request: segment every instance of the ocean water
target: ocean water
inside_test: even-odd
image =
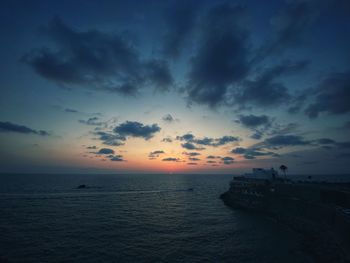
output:
[[[231,176],[226,175],[64,175],[25,175],[0,175],[0,262],[159,262],[240,262],[244,263],[261,262],[312,262],[309,256],[302,252],[299,236],[284,226],[262,216],[228,208],[219,198],[220,194],[227,190]],[[85,184],[90,187],[86,189],[75,189],[79,184]]]

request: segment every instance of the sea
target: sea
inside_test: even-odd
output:
[[[303,251],[300,236],[287,227],[267,217],[245,211],[232,209],[224,205],[219,196],[228,189],[232,175],[165,174],[33,174],[1,174],[0,179],[0,262],[171,262],[236,262],[240,263],[301,262],[313,262],[310,256]],[[76,188],[83,184],[87,187],[82,189]]]

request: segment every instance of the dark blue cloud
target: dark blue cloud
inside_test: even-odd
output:
[[[129,137],[127,136],[134,137],[139,137],[143,138],[147,140],[151,139],[154,135],[156,133],[160,131],[161,129],[157,124],[147,125],[145,125],[139,122],[127,121],[123,123],[114,128],[114,132],[120,135],[120,136]]]
[[[184,136],[177,136],[176,138],[177,140],[186,141],[192,141],[194,139],[194,135],[193,135],[189,133],[186,134],[182,135]]]
[[[163,137],[162,142],[172,143],[171,142],[173,141],[172,138],[168,137],[164,138]]]
[[[217,147],[220,146],[234,142],[238,142],[240,140],[238,137],[230,136],[225,136],[217,138],[211,138],[207,137],[201,138],[197,138],[192,134],[188,133],[181,136],[177,136],[176,139],[182,141],[186,141],[186,145],[190,147],[195,147],[193,148],[192,149],[196,148],[195,144],[200,145]],[[192,148],[187,148],[188,149],[192,150],[190,149]]]
[[[154,155],[155,154],[162,154],[166,153],[162,150],[157,150],[150,153],[150,154]]]
[[[283,124],[279,124],[275,123],[274,124],[272,128],[273,129],[268,132],[269,135],[284,135],[292,133],[296,131],[301,126],[297,123],[292,122],[292,123]]]
[[[240,115],[239,119],[239,123],[240,123],[244,126],[250,128],[255,128],[259,126],[271,124],[268,116],[264,115],[257,116],[255,115],[249,114],[251,115]]]
[[[210,159],[222,158],[220,156],[216,156],[210,155],[205,158]]]
[[[150,152],[148,156],[149,159],[154,159],[158,157],[162,154],[166,154],[165,153],[163,150],[155,150],[157,151]]]
[[[199,47],[196,52],[191,61],[191,68],[189,74],[188,84],[186,88],[189,103],[203,104],[214,107],[220,104],[224,101],[227,90],[230,85],[243,79],[246,75],[248,71],[248,64],[247,60],[248,46],[247,39],[248,35],[246,30],[243,26],[242,19],[245,12],[244,8],[240,6],[235,6],[228,4],[222,4],[211,8],[201,21],[201,37],[199,41]]]
[[[96,126],[100,126],[106,123],[102,121],[99,121],[101,120],[97,117],[91,117],[86,120],[79,120],[79,124],[80,123],[88,125]]]
[[[322,138],[315,140],[320,144],[333,144],[336,142],[332,139],[328,138]]]
[[[96,153],[99,154],[114,154],[114,150],[112,149],[106,148],[102,148]]]
[[[253,133],[255,134],[251,135],[251,138],[259,140],[264,134],[271,126],[272,125],[272,121],[268,116],[264,115],[257,116],[252,114],[249,115],[240,115],[238,120],[236,122],[241,124],[245,127],[255,132]]]
[[[230,152],[237,154],[242,154],[246,153],[247,149],[246,149],[242,147],[238,147],[234,149]]]
[[[296,62],[284,61],[281,64],[273,65],[257,70],[259,59],[249,60],[253,53],[249,45],[249,34],[242,21],[246,16],[246,9],[240,6],[235,6],[228,4],[221,4],[211,8],[201,21],[202,33],[196,52],[191,61],[191,68],[189,73],[188,84],[185,89],[188,99],[190,103],[204,104],[214,108],[219,105],[233,105],[240,108],[249,106],[272,107],[290,102],[293,96],[289,94],[288,90],[279,78],[283,77],[289,74],[298,73],[305,69],[308,64],[305,60]],[[296,38],[296,34],[301,32],[295,29],[305,23],[300,24],[286,18],[289,21],[284,24],[285,28],[280,30],[277,38],[274,42],[273,46],[282,46],[287,44],[287,38],[291,41]],[[305,12],[301,11],[307,8],[303,6],[295,7],[291,6],[287,8],[288,12],[287,17],[293,17],[297,14]],[[261,56],[261,52],[266,53],[269,48],[263,47],[256,57]],[[308,17],[309,12],[305,11],[306,17]],[[251,78],[254,71],[255,78]]]
[[[0,120],[0,132],[9,132],[27,134],[34,134],[42,136],[46,136],[50,135],[50,133],[46,131],[42,130],[35,130],[23,125],[16,124],[9,122],[1,122]]]
[[[277,155],[278,154],[268,151],[270,152],[263,152],[260,150],[252,148],[248,148],[238,147],[231,151],[232,153],[241,155],[246,159],[255,159],[256,157],[263,156],[272,156],[276,157]]]
[[[321,138],[312,141],[317,147],[317,145],[322,147],[323,149],[330,150],[334,148],[336,148],[340,150],[347,149],[349,149],[350,147],[350,141],[348,141],[338,142],[332,139],[328,138]]]
[[[167,114],[163,116],[162,119],[164,121],[168,123],[171,123],[176,121],[177,120],[173,118],[171,114]]]
[[[112,155],[110,156],[109,157],[110,161],[117,162],[122,162],[126,160],[124,160],[122,155]]]
[[[304,139],[302,136],[296,135],[276,135],[278,136],[274,136],[267,139],[263,142],[263,145],[268,148],[269,147],[276,147],[295,146],[310,145],[312,142],[309,141]]]
[[[49,24],[42,32],[55,44],[56,49],[52,49],[48,47],[34,50],[23,56],[22,61],[28,64],[41,76],[45,78],[56,82],[62,85],[78,85],[82,87],[121,93],[125,95],[132,95],[136,93],[140,87],[150,84],[159,89],[166,89],[171,85],[173,80],[166,62],[162,60],[154,59],[147,61],[142,61],[138,52],[134,46],[126,39],[120,35],[112,35],[96,30],[92,30],[81,32],[69,27],[62,22],[61,19],[56,17]]]
[[[174,1],[167,9],[165,13],[165,19],[167,30],[164,36],[163,41],[163,51],[166,57],[177,58],[180,54],[185,45],[185,43],[193,29],[198,11],[200,2],[195,1]]]
[[[69,108],[65,108],[64,111],[68,113],[77,113],[80,111],[73,109]]]
[[[277,14],[273,16],[270,23],[274,32],[272,37],[258,50],[257,55],[253,61],[255,63],[272,55],[279,55],[289,49],[300,46],[302,44],[308,30],[315,20],[319,7],[317,3],[319,1],[308,1],[302,0],[300,1],[287,1],[283,9]]]
[[[98,136],[98,139],[102,141],[104,145],[117,146],[124,145],[124,141],[126,141],[126,137],[122,136],[118,134],[113,134],[106,132],[102,131],[98,131],[94,133],[94,134]]]
[[[233,164],[234,162],[234,158],[230,157],[222,157],[221,160],[225,165]]]
[[[206,148],[200,147],[199,147],[195,145],[194,144],[189,142],[184,142],[186,143],[182,143],[181,146],[186,149],[189,150],[203,150]]]
[[[163,91],[168,90],[173,82],[173,78],[170,71],[168,64],[165,60],[161,60],[153,59],[145,63],[145,73],[148,80],[157,90]]]
[[[180,160],[179,158],[175,158],[170,157],[162,159],[162,161],[177,162],[181,161]]]
[[[97,149],[97,147],[95,146],[87,146],[86,149]]]
[[[197,139],[193,139],[191,142],[201,145],[205,145],[207,146],[212,144],[214,139],[212,138],[205,137],[203,138]]]
[[[246,106],[255,106],[267,108],[271,108],[285,103],[289,103],[292,97],[283,83],[279,79],[280,77],[301,72],[301,71],[305,70],[309,62],[304,60],[295,62],[289,61],[285,61],[282,63],[266,68],[253,80],[246,79],[241,86],[233,90],[231,96],[233,96],[233,103],[241,107]]]
[[[210,144],[213,146],[221,146],[232,142],[236,142],[240,140],[238,137],[230,136],[225,136],[218,138],[214,139],[214,143]]]
[[[200,153],[196,152],[183,152],[182,154],[189,156],[197,156],[202,155]]]
[[[343,73],[335,73],[331,74],[324,79],[314,91],[316,96],[314,102],[312,103],[306,108],[305,113],[311,118],[316,118],[321,113],[326,113],[335,115],[349,113],[350,111],[350,71]]]

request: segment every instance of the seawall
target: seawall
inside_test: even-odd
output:
[[[312,255],[316,262],[350,262],[350,214],[347,206],[350,195],[345,191],[337,192],[339,188],[335,186],[312,184],[275,184],[273,193],[266,188],[265,195],[259,196],[240,194],[232,190],[233,186],[221,196],[226,205],[235,208],[241,208],[265,214],[280,222],[285,224],[303,235],[303,248]],[[346,205],[342,207],[338,203]],[[272,186],[265,186],[269,188]]]

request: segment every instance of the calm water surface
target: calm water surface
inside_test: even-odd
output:
[[[243,262],[311,262],[308,256],[301,252],[299,237],[291,231],[267,218],[230,209],[223,204],[218,195],[227,190],[231,176],[227,175],[0,175],[0,261],[9,262]],[[74,189],[82,183],[92,187],[87,189]]]

